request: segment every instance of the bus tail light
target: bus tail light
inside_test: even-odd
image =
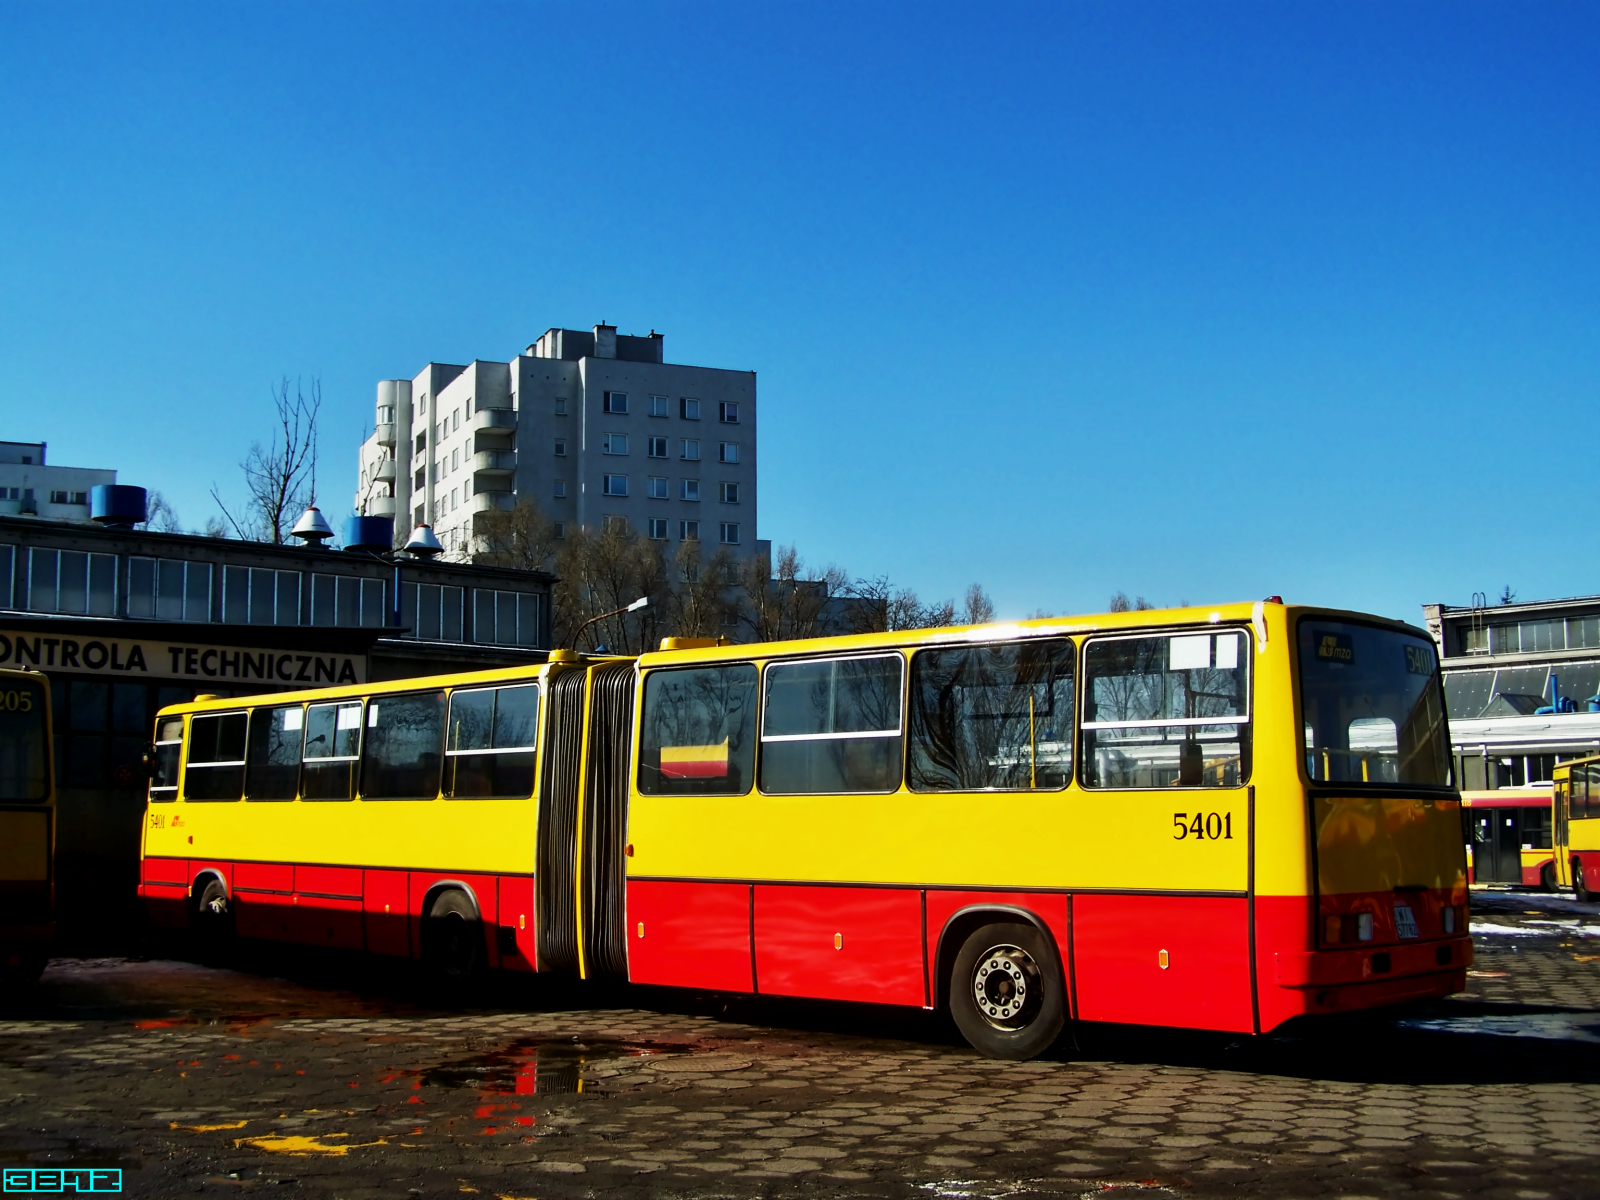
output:
[[[1369,912],[1346,914],[1330,914],[1325,917],[1324,932],[1324,940],[1330,944],[1361,942],[1372,941],[1374,933],[1373,915]]]

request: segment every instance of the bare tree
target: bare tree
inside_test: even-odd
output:
[[[995,608],[991,598],[987,595],[980,584],[974,583],[969,586],[964,599],[963,623],[971,625],[987,623],[995,619]]]
[[[924,605],[913,589],[896,587],[886,576],[852,579],[846,590],[846,594],[862,603],[853,608],[848,617],[853,632],[890,632],[955,624],[955,603],[951,600]]]
[[[300,511],[316,502],[317,422],[322,402],[320,380],[313,377],[308,392],[297,383],[291,400],[289,381],[284,377],[273,395],[279,427],[268,444],[255,441],[242,464],[248,498],[238,517],[225,505],[215,484],[210,492],[234,532],[241,539],[282,544]]]
[[[729,618],[737,614],[737,605],[727,598],[725,580],[733,562],[726,549],[719,546],[709,557],[705,557],[698,541],[682,541],[674,558],[672,575],[668,579],[670,591],[667,609],[666,635],[703,638],[720,636],[724,631]]]
[[[146,520],[143,524],[143,528],[153,531],[168,533],[182,533],[182,528],[177,512],[159,490],[152,489],[148,495],[146,507]]]
[[[509,510],[498,510],[481,513],[474,518],[474,542],[472,553],[476,560],[487,564],[525,570],[544,570],[562,546],[557,538],[555,522],[546,517],[535,500],[525,498]]]
[[[818,636],[822,631],[822,619],[830,600],[845,590],[849,581],[844,571],[833,566],[817,570],[808,568],[793,545],[779,547],[776,564],[763,554],[744,561],[738,573],[744,604],[743,618],[756,641],[800,639]]]
[[[1140,596],[1131,601],[1125,592],[1119,591],[1110,599],[1108,611],[1115,613],[1134,611],[1146,611],[1153,610],[1156,606]]]

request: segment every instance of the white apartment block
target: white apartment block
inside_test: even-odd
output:
[[[665,363],[662,335],[622,336],[604,323],[587,332],[552,328],[509,363],[475,361],[465,366],[430,363],[413,380],[384,380],[377,385],[377,429],[361,447],[355,509],[361,515],[394,516],[397,547],[416,525],[430,524],[451,558],[467,559],[472,553],[476,516],[531,499],[564,532],[621,521],[672,553],[683,540],[698,540],[708,553],[721,544],[740,557],[757,552],[756,373]]]
[[[94,486],[116,484],[116,470],[45,465],[46,443],[0,442],[0,515],[22,515],[90,522],[90,491]]]

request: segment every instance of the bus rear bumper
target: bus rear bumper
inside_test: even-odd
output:
[[[1301,952],[1278,951],[1275,956],[1276,985],[1299,998],[1287,1006],[1307,1014],[1376,1008],[1420,999],[1443,997],[1465,989],[1467,968],[1474,962],[1471,937],[1466,936],[1411,944],[1346,950]]]

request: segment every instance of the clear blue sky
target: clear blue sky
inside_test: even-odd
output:
[[[281,375],[321,378],[326,396],[321,493],[330,516],[346,513],[377,379],[412,376],[428,360],[508,359],[550,325],[665,331],[669,360],[759,371],[762,535],[862,575],[883,573],[933,599],[982,581],[1005,614],[1099,610],[1118,588],[1167,604],[1281,595],[1420,619],[1419,604],[1514,586],[1521,599],[1596,592],[1593,449],[1600,375],[1600,8],[1590,3],[871,5],[79,4],[0,2],[0,438],[49,440],[52,462],[107,467],[171,497],[187,525],[203,524],[211,482],[238,493],[237,460],[269,427],[269,386]]]

